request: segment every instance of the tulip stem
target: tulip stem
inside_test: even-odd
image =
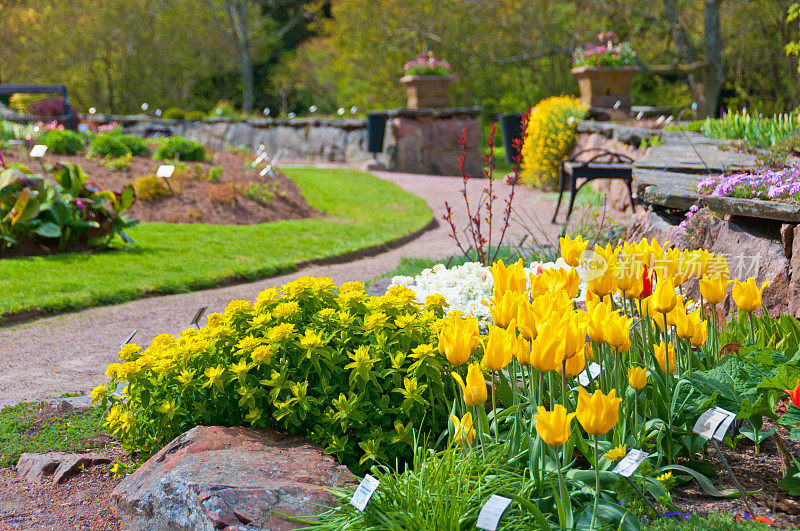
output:
[[[752,343],[755,344],[754,325],[754,321],[753,312],[748,312],[749,321],[750,327],[750,338]]]
[[[640,434],[638,427],[638,391],[634,388],[634,430],[636,435],[635,438],[638,444]]]
[[[595,496],[592,516],[591,529],[597,529],[596,524],[597,509],[600,492],[599,460],[598,455],[598,435],[594,435],[594,456],[595,478]]]
[[[474,424],[476,427],[476,431],[484,460],[486,457],[483,438],[482,435],[482,420],[480,414],[480,406],[474,406],[475,412],[475,420]]]
[[[496,399],[496,394],[495,390],[496,386],[496,371],[492,371],[492,397],[493,419],[494,424],[495,438],[496,442],[499,442],[499,429],[497,416]]]
[[[568,493],[566,489],[566,485],[562,475],[561,467],[560,462],[558,456],[558,450],[553,446],[553,451],[555,455],[555,462],[556,466],[559,485],[559,489],[562,502],[562,504],[570,503]],[[562,460],[566,454],[564,445],[561,445],[562,455]],[[562,529],[564,529],[563,522],[562,524]]]

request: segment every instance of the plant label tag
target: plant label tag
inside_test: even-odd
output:
[[[202,306],[204,307],[199,308],[197,312],[190,323],[190,326],[193,325],[199,328],[199,322],[208,307],[206,306]]]
[[[137,333],[137,329],[134,329],[130,335],[129,335],[125,341],[120,344],[120,348],[121,348],[129,343]]]
[[[589,366],[587,370],[584,371],[578,376],[578,380],[581,385],[585,387],[589,385],[589,383],[599,376],[601,372],[601,367],[597,362],[592,362]]]
[[[38,144],[33,146],[30,152],[30,158],[40,158],[44,156],[47,151],[47,146],[45,145]]]
[[[349,503],[360,512],[364,511],[371,498],[378,488],[380,484],[379,480],[368,474],[367,473],[358,486]]]
[[[713,437],[719,441],[722,441],[724,438],[726,433],[735,419],[737,414],[718,407],[717,409],[727,415],[725,419],[721,423],[717,429],[714,433]]]
[[[635,449],[631,449],[626,455],[616,466],[612,471],[612,472],[627,478],[633,474],[649,455],[649,453]]]
[[[265,152],[262,152],[251,164],[252,167],[255,167],[263,161],[266,157],[267,156]]]
[[[731,412],[718,407],[714,407],[704,412],[698,419],[693,428],[693,432],[706,439],[711,439],[715,434],[720,425],[725,421]]]
[[[496,531],[503,514],[510,504],[512,500],[498,495],[493,494],[483,506],[477,518],[476,527],[486,531]]]
[[[157,171],[156,176],[160,178],[169,178],[174,173],[175,167],[174,165],[160,165]]]

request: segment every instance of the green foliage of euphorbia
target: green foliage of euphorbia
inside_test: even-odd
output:
[[[109,384],[92,392],[111,405],[106,423],[112,433],[121,438],[126,448],[154,452],[174,437],[196,425],[244,425],[260,428],[270,427],[285,433],[306,435],[340,461],[351,465],[408,459],[414,430],[438,434],[446,425],[453,388],[443,378],[446,362],[437,353],[436,340],[441,322],[443,299],[436,296],[420,306],[408,288],[391,288],[385,296],[369,297],[360,283],[350,282],[337,289],[330,279],[302,277],[296,281],[261,293],[253,305],[247,301],[233,301],[222,314],[210,314],[207,327],[186,330],[179,336],[159,335],[145,351],[134,345],[124,346],[120,354],[125,363],[108,366]],[[126,401],[108,395],[121,383],[127,384]]]

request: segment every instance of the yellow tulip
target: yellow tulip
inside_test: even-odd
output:
[[[529,340],[534,339],[537,335],[537,317],[534,308],[526,299],[526,297],[522,297],[518,300],[515,324],[516,328],[519,330],[520,334]]]
[[[596,390],[593,395],[589,395],[584,387],[580,387],[579,392],[577,410],[577,417],[579,422],[586,432],[591,435],[603,435],[612,429],[617,423],[619,416],[619,405],[623,399],[616,397],[616,390],[612,389],[608,395],[603,394],[601,390]]]
[[[559,239],[561,254],[568,265],[575,267],[578,265],[582,255],[587,247],[587,242],[583,240],[582,236],[579,235],[574,239],[567,235]]]
[[[549,321],[540,326],[540,332],[536,339],[531,343],[531,351],[530,360],[532,365],[541,372],[557,370],[561,366],[564,356],[564,339],[561,335],[561,329],[560,322],[555,322]]]
[[[562,366],[557,369],[559,374],[565,373],[565,378],[573,378],[579,375],[585,368],[586,358],[584,352],[584,347],[581,347],[578,353],[567,358],[565,365],[566,370],[561,370],[565,367],[562,361]]]
[[[587,282],[587,289],[600,297],[604,297],[614,292],[617,288],[616,279],[612,270],[611,270]]]
[[[552,411],[548,411],[542,406],[538,406],[538,412],[534,417],[536,421],[536,430],[546,444],[556,447],[565,444],[571,435],[571,423],[576,413],[567,414],[566,408],[560,404],[556,404]]]
[[[460,375],[455,372],[450,373],[453,377],[460,385],[463,391],[465,404],[469,406],[475,406],[483,404],[487,398],[487,392],[486,383],[478,363],[472,363],[469,367],[467,377],[466,384]]]
[[[610,319],[611,319],[612,313],[609,303],[605,302],[600,302],[595,305],[592,311],[586,330],[587,335],[594,341],[597,343],[602,343],[606,342],[606,328]]]
[[[489,267],[491,273],[494,281],[494,291],[495,299],[499,299],[502,295],[508,291],[520,293],[524,292],[526,288],[526,279],[524,270],[521,258],[514,264],[506,266],[501,259]]]
[[[628,382],[631,387],[636,390],[640,390],[646,386],[647,380],[647,369],[644,367],[630,367],[628,371]]]
[[[732,282],[726,277],[718,275],[713,277],[706,277],[699,279],[699,285],[701,294],[704,300],[714,305],[715,305],[723,301],[727,295],[727,286]]]
[[[522,336],[521,335],[517,337],[516,358],[517,361],[520,365],[527,366],[531,364],[531,343]]]
[[[476,435],[476,431],[473,426],[473,421],[471,412],[467,412],[460,421],[457,416],[451,414],[450,418],[454,425],[455,436],[454,443],[467,446],[472,444]]]
[[[688,340],[695,334],[694,325],[694,320],[688,315],[684,309],[679,310],[681,311],[675,311],[674,316],[675,325],[677,334],[680,338]]]
[[[612,313],[610,319],[607,324],[607,328],[605,334],[605,339],[608,344],[619,352],[626,352],[630,347],[630,329],[633,319],[617,313]]]
[[[550,268],[537,275],[530,273],[529,275],[531,282],[531,293],[534,298],[537,296],[547,292],[556,293],[564,290],[568,294],[569,298],[573,298],[579,293],[580,281],[577,270],[573,269]]]
[[[674,374],[676,367],[676,357],[673,343],[669,343],[668,349],[665,345],[663,341],[661,343],[653,346],[656,359],[661,368],[665,373]]]
[[[754,277],[750,277],[746,282],[742,282],[737,279],[734,284],[732,292],[733,298],[737,306],[742,310],[747,312],[751,312],[761,307],[761,300],[763,290],[771,281],[764,281],[759,289]]]
[[[631,291],[635,291],[641,282],[641,278],[643,274],[643,269],[641,261],[632,256],[624,255],[617,262],[614,275],[617,288],[627,296]]]
[[[579,310],[567,312],[561,320],[561,331],[564,341],[564,357],[570,358],[583,350],[586,340],[586,327],[588,320],[588,313]]]
[[[495,300],[491,303],[490,310],[494,325],[503,328],[507,328],[512,320],[516,317],[519,302],[526,297],[515,291],[508,290],[499,296],[495,296]]]
[[[607,460],[611,461],[615,461],[624,458],[627,454],[627,445],[622,444],[606,452],[604,456]]]
[[[484,346],[484,354],[482,363],[489,371],[498,371],[506,367],[512,358],[513,350],[516,346],[516,334],[512,331],[506,331],[505,329],[494,326],[489,331],[488,338]]]
[[[665,279],[660,279],[653,294],[652,309],[659,313],[668,313],[674,308],[677,303],[677,299],[672,282],[668,281]]]
[[[477,318],[472,317],[464,319],[460,315],[453,313],[444,320],[442,329],[439,335],[439,351],[453,366],[458,366],[466,362],[479,343],[479,331]]]
[[[706,341],[708,337],[707,320],[698,321],[698,322],[694,324],[694,335],[690,339],[691,343],[693,347],[699,347],[703,345]]]

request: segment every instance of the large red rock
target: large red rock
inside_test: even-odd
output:
[[[176,438],[124,480],[111,494],[115,513],[122,521],[122,528],[129,530],[212,530],[216,528],[288,530],[302,526],[275,513],[281,513],[292,516],[309,516],[319,511],[319,505],[330,506],[335,500],[327,489],[355,483],[356,477],[303,437],[283,435],[272,430],[254,430],[241,427],[208,427],[198,426]]]

